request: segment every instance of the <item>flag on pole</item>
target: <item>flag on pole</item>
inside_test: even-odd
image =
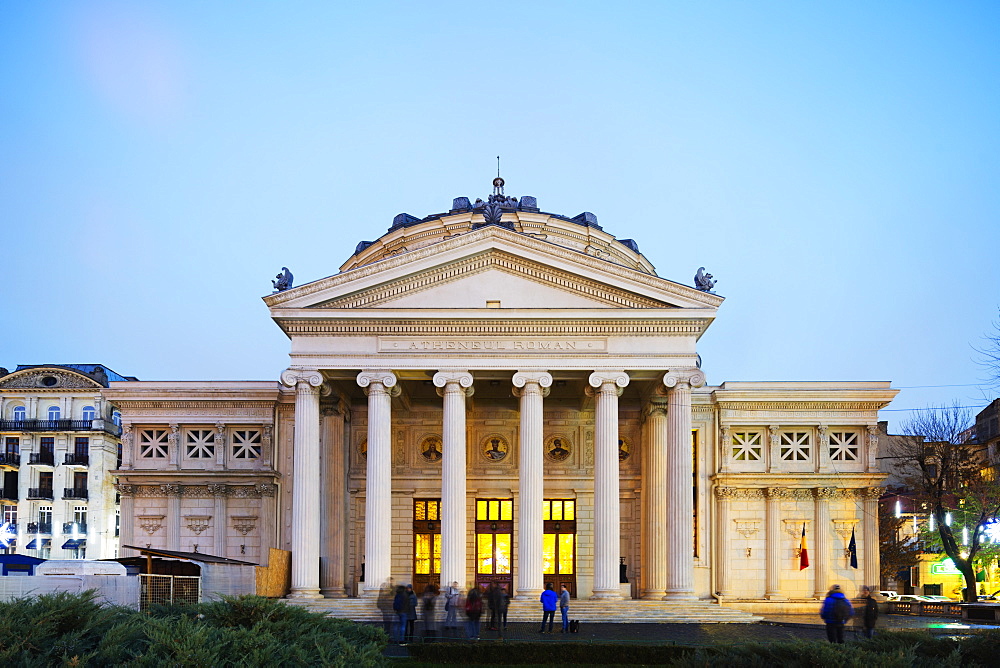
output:
[[[858,569],[857,550],[855,530],[852,526],[852,533],[850,541],[848,547],[848,551],[850,555],[850,566],[855,569]]]
[[[809,561],[807,544],[805,522],[803,526],[800,543],[799,567],[801,571],[809,566]]]

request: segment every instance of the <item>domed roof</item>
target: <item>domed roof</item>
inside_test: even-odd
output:
[[[447,213],[436,213],[420,219],[405,212],[395,216],[387,232],[375,241],[361,241],[353,254],[339,269],[345,271],[373,263],[388,257],[425,247],[488,225],[495,225],[585,254],[656,276],[654,267],[639,251],[637,243],[630,239],[618,239],[603,230],[593,213],[584,212],[572,217],[540,211],[535,196],[514,197],[505,195],[503,179],[498,176],[493,182],[494,192],[486,200],[478,199],[471,203],[468,197],[456,197]]]

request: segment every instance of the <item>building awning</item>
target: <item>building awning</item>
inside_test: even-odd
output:
[[[25,547],[24,549],[38,549],[51,546],[51,539],[41,539],[35,538],[30,541]]]
[[[77,549],[86,546],[86,539],[69,539],[62,545],[62,549]]]

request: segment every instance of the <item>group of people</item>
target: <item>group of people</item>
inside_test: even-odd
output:
[[[839,585],[835,584],[831,588],[825,598],[819,614],[825,623],[828,641],[832,643],[844,643],[844,630],[847,622],[855,616],[855,609]],[[864,606],[861,615],[861,628],[865,638],[872,638],[878,615],[877,603],[872,595],[873,591],[869,586],[861,586],[861,593]]]
[[[454,582],[441,592],[436,584],[427,584],[419,597],[410,584],[394,586],[391,579],[382,586],[378,599],[378,606],[382,612],[384,628],[395,643],[406,644],[413,641],[415,624],[418,618],[423,622],[424,641],[432,641],[438,637],[438,606],[442,600],[445,612],[443,627],[444,632],[459,630],[458,612],[464,612],[466,636],[470,639],[480,639],[483,613],[487,614],[487,629],[496,632],[498,637],[504,637],[508,624],[508,611],[510,598],[506,585],[491,583],[486,587],[475,586],[463,594],[458,582]],[[562,620],[561,633],[569,633],[569,611],[570,593],[564,584],[558,594],[554,591],[552,583],[548,583],[540,598],[543,610],[541,633],[553,631],[555,611],[560,609]]]

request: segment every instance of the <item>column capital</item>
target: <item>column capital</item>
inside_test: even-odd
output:
[[[390,370],[366,370],[358,374],[357,378],[357,382],[360,387],[367,389],[374,383],[379,384],[384,387],[387,391],[397,385],[397,377]]]
[[[673,388],[681,384],[685,384],[693,388],[703,386],[706,381],[704,373],[700,369],[694,368],[683,368],[679,369],[671,369],[663,376],[663,384],[669,388]]]
[[[474,379],[471,373],[466,370],[439,370],[433,377],[432,381],[435,386],[439,388],[444,388],[449,384],[457,384],[462,388],[468,389],[472,387]]]
[[[302,382],[314,388],[318,388],[323,384],[324,380],[323,376],[318,370],[289,368],[282,372],[280,378],[281,383],[287,387],[298,388]]]
[[[553,380],[552,376],[546,371],[520,370],[513,375],[512,380],[513,385],[518,388],[524,388],[526,384],[531,383],[537,384],[542,388],[547,388],[551,387]]]
[[[629,376],[622,370],[596,370],[589,376],[588,381],[591,387],[596,389],[608,384],[613,384],[618,388],[624,388],[629,384],[630,380]]]

